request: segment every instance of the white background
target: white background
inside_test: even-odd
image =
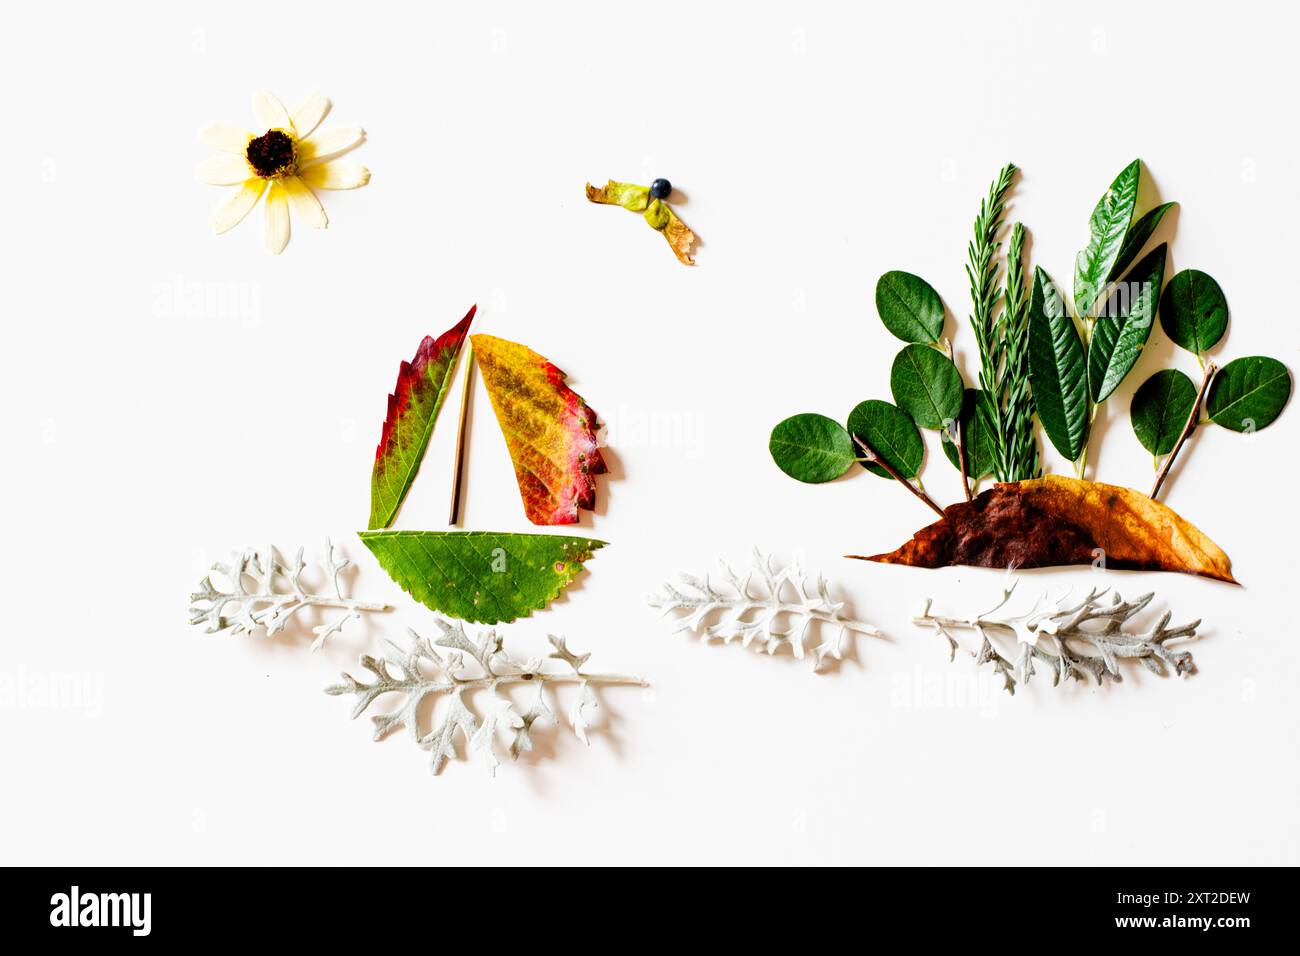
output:
[[[928,594],[950,610],[970,613],[996,598],[1000,571],[890,569],[840,557],[893,549],[931,516],[904,492],[864,473],[824,486],[801,486],[776,470],[765,447],[774,422],[813,409],[841,419],[858,400],[888,397],[888,367],[899,345],[876,320],[871,295],[878,274],[897,267],[925,275],[941,293],[965,369],[975,371],[963,261],[972,219],[990,180],[1008,159],[1024,168],[1011,206],[1032,232],[1032,259],[1067,286],[1092,206],[1120,167],[1140,155],[1150,177],[1143,201],[1179,200],[1159,237],[1172,240],[1171,270],[1197,266],[1220,280],[1233,315],[1217,360],[1263,352],[1299,368],[1293,302],[1299,137],[1293,15],[1262,4],[774,4],[266,4],[28,5],[9,11],[0,44],[3,117],[0,314],[4,315],[0,674],[0,861],[55,863],[1292,863],[1300,860],[1294,494],[1300,412],[1251,438],[1208,427],[1191,442],[1163,497],[1229,552],[1244,588],[1176,575],[1109,573],[1104,582],[1205,622],[1191,679],[1161,679],[1129,666],[1120,686],[1052,688],[1044,676],[1012,698],[910,621]],[[372,453],[399,362],[479,302],[478,330],[525,342],[555,361],[610,426],[613,472],[579,531],[611,542],[562,600],[506,633],[523,655],[543,652],[546,633],[564,633],[601,668],[644,674],[654,689],[606,692],[603,727],[586,750],[564,728],[544,730],[539,753],[488,778],[478,763],[456,761],[438,778],[405,736],[371,744],[368,723],[320,689],[405,624],[430,632],[432,614],[402,595],[351,534],[366,523]],[[297,234],[279,259],[262,250],[260,213],[219,239],[205,225],[220,190],[194,182],[198,127],[215,118],[252,125],[250,93],[265,86],[293,106],[314,89],[334,99],[331,123],[365,125],[369,188],[326,197],[329,231]],[[746,560],[752,544],[825,571],[854,611],[890,636],[860,640],[837,673],[673,635],[644,600],[672,572]],[[311,655],[309,634],[234,638],[187,629],[186,596],[211,562],[246,544],[318,545],[329,533],[359,562],[352,590],[399,609]],[[466,527],[528,531],[504,443],[479,384],[468,474]],[[1099,424],[1092,476],[1146,490],[1153,472],[1126,419],[1131,389],[1160,367],[1196,368],[1160,333]],[[704,241],[690,270],[634,214],[584,201],[584,181],[674,181],[678,211]],[[396,527],[444,528],[456,393]],[[932,434],[925,482],[944,504],[960,492]],[[1099,580],[1082,570],[1025,574],[1022,595]],[[81,694],[50,701],[40,689],[70,679]]]

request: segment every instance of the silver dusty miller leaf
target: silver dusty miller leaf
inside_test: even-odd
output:
[[[272,637],[284,628],[297,613],[309,607],[339,610],[343,613],[312,628],[315,639],[311,649],[318,650],[328,637],[341,631],[348,622],[359,619],[363,612],[388,611],[389,605],[358,601],[344,596],[340,574],[351,564],[326,537],[324,551],[319,563],[333,593],[317,594],[308,592],[301,581],[305,570],[304,547],[299,547],[292,565],[285,565],[274,547],[264,549],[248,548],[234,554],[230,563],[216,562],[190,597],[190,624],[207,624],[207,634],[229,630],[233,634],[250,634],[260,629]]]
[[[569,653],[562,637],[549,637],[555,652],[549,657],[564,660],[569,672],[545,670],[541,659],[519,661],[505,652],[501,636],[492,629],[471,640],[462,623],[435,619],[441,635],[432,643],[411,630],[406,647],[386,640],[387,650],[383,657],[361,656],[359,665],[375,679],[365,683],[344,672],[342,682],[326,688],[326,694],[356,696],[353,719],[366,711],[381,696],[392,693],[402,695],[397,710],[372,716],[375,741],[404,726],[417,745],[430,752],[432,773],[438,774],[456,753],[456,739],[463,736],[470,755],[480,755],[493,776],[500,763],[497,748],[500,735],[508,735],[512,760],[532,749],[532,731],[537,720],[555,720],[547,698],[547,686],[578,683],[578,698],[569,715],[575,735],[586,744],[591,711],[597,704],[593,687],[603,685],[648,686],[640,677],[588,673],[581,670],[589,656]],[[419,715],[423,701],[440,693],[449,699],[441,719],[423,730]],[[522,712],[501,689],[528,683],[535,685],[538,693]],[[488,704],[482,717],[471,711],[466,698],[479,689],[489,692]]]
[[[948,641],[952,661],[959,647],[953,630],[974,630],[981,643],[974,655],[977,664],[990,664],[1003,680],[1004,689],[1014,695],[1017,683],[1026,683],[1037,672],[1036,663],[1050,669],[1053,686],[1059,686],[1066,678],[1122,681],[1120,661],[1135,658],[1156,675],[1195,673],[1191,652],[1172,650],[1166,646],[1169,641],[1194,639],[1201,620],[1169,628],[1171,613],[1167,611],[1147,630],[1124,627],[1153,600],[1153,592],[1127,602],[1116,592],[1106,601],[1109,589],[1091,589],[1080,601],[1070,601],[1068,590],[1051,599],[1043,594],[1027,612],[1017,615],[1000,613],[1012,598],[1017,582],[1008,576],[1000,601],[990,610],[967,617],[932,614],[932,600],[927,600],[923,614],[912,619],[915,624],[932,629]],[[1015,657],[1013,661],[1003,654],[1004,648]]]
[[[665,584],[663,592],[648,598],[649,606],[663,610],[665,616],[682,612],[673,633],[692,632],[707,641],[716,638],[728,643],[737,639],[745,646],[772,653],[787,643],[797,659],[811,656],[814,671],[824,671],[830,658],[841,660],[843,641],[850,632],[872,636],[882,636],[876,628],[843,615],[843,603],[832,601],[826,580],[820,573],[811,578],[795,560],[782,569],[756,548],[753,553],[751,568],[740,576],[721,560],[718,580],[680,572],[676,581]],[[807,646],[815,632],[823,641]]]

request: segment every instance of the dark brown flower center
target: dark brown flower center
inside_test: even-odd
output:
[[[294,139],[286,133],[277,129],[273,129],[249,141],[246,151],[246,157],[255,172],[263,178],[271,178],[293,172],[296,159],[296,149]]]

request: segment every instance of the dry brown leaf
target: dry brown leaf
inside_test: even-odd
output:
[[[1202,532],[1165,505],[1129,488],[1053,475],[1039,479],[998,484],[969,501],[947,506],[944,518],[918,531],[912,539],[894,552],[871,556],[848,556],[878,562],[932,568],[959,565],[1001,568],[1027,568],[1085,564],[1104,558],[1106,568],[1191,573],[1235,584],[1228,556]]]
[[[691,247],[695,240],[694,233],[679,219],[668,205],[655,198],[643,214],[648,224],[664,235],[677,258],[684,265],[694,265],[694,260],[691,254]]]
[[[685,265],[694,265],[694,260],[691,254],[691,248],[695,241],[695,234],[678,218],[669,210],[670,219],[663,232],[670,246],[679,260]]]

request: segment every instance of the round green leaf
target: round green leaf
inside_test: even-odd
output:
[[[937,350],[925,345],[915,344],[906,347],[896,355],[891,371],[891,390],[897,405],[909,414],[918,425],[925,428],[938,429],[958,420],[961,411],[964,391],[961,377],[951,360]]]
[[[968,477],[975,481],[994,473],[996,458],[996,444],[994,430],[989,426],[987,414],[981,410],[980,389],[966,389],[961,416],[964,427]],[[961,468],[956,441],[956,434],[950,435],[946,428],[941,434],[943,452],[954,467]]]
[[[905,478],[912,479],[918,474],[924,455],[924,444],[915,423],[906,413],[893,404],[878,400],[868,400],[860,403],[851,412],[848,419],[848,431],[863,440],[882,458]],[[892,476],[878,464],[864,462],[864,467],[874,474],[892,480]]]
[[[788,475],[805,483],[820,483],[834,480],[846,472],[856,459],[853,444],[847,431],[837,422],[824,415],[806,413],[789,417],[775,426],[770,437],[769,450],[775,462]]]
[[[1206,401],[1206,409],[1211,421],[1238,432],[1254,432],[1267,426],[1278,416],[1288,400],[1291,390],[1291,379],[1287,367],[1275,359],[1262,356],[1250,356],[1231,361],[1217,373],[1211,384]]]
[[[1180,370],[1168,369],[1156,373],[1137,389],[1131,403],[1130,414],[1132,426],[1140,444],[1155,456],[1164,456],[1172,451],[1196,403],[1197,389],[1192,380]]]
[[[944,323],[944,307],[938,294],[926,281],[915,275],[901,271],[890,271],[881,276],[875,290],[876,307],[883,323],[894,336],[908,343],[938,343]]]
[[[1180,347],[1199,355],[1215,345],[1223,335],[1228,321],[1228,310],[1226,300],[1217,282],[1206,273],[1193,269],[1186,269],[1176,274],[1164,289],[1160,304],[1160,320],[1165,333]]]

